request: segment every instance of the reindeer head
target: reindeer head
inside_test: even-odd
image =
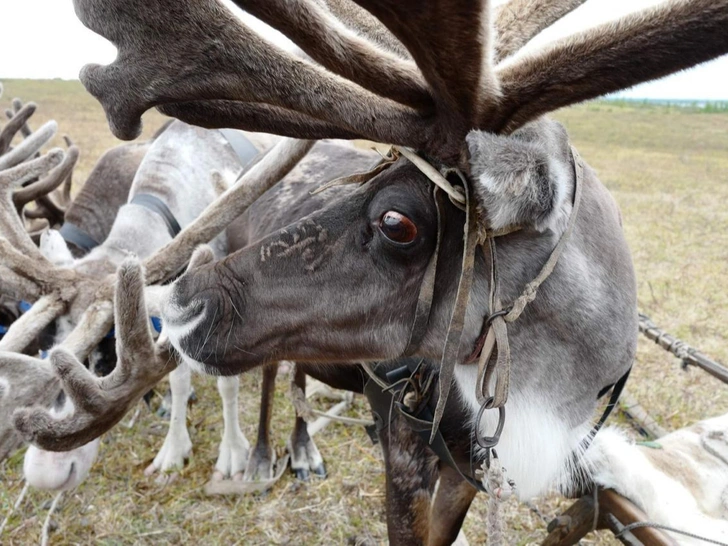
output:
[[[539,117],[555,109],[621,89],[709,60],[728,51],[728,0],[676,1],[561,40],[531,55],[516,54],[534,35],[583,2],[513,0],[492,15],[488,0],[387,1],[383,0],[236,0],[239,6],[288,35],[310,59],[288,55],[243,24],[215,0],[180,2],[176,0],[75,0],[76,12],[84,23],[119,47],[118,59],[108,67],[86,66],[80,75],[87,88],[103,105],[113,132],[123,139],[139,135],[141,114],[152,106],[182,120],[208,127],[234,127],[305,139],[362,138],[412,148],[445,174],[453,167],[462,171],[479,213],[473,217],[484,231],[522,228],[499,243],[499,261],[510,273],[502,279],[500,299],[509,301],[530,281],[564,229],[574,190],[574,165],[563,129]],[[165,326],[178,351],[216,373],[235,374],[268,360],[286,358],[320,362],[389,358],[407,349],[421,286],[440,231],[441,242],[428,333],[411,352],[439,357],[462,252],[463,213],[445,199],[439,224],[432,189],[422,171],[402,157],[377,176],[287,227],[279,226],[248,247],[216,264],[203,251],[166,297]],[[634,277],[615,205],[587,168],[582,212],[567,257],[571,267],[559,267],[530,314],[513,331],[513,345],[524,364],[514,371],[514,387],[523,391],[548,379],[548,366],[567,357],[575,423],[593,410],[597,390],[620,375],[635,349]],[[211,234],[280,178],[311,144],[285,141],[202,217],[192,232]],[[16,424],[31,438],[50,447],[73,445],[59,436],[89,439],[94,435],[87,413],[60,426],[45,414],[25,411],[16,416]],[[457,360],[462,361],[490,309],[484,256],[480,255]],[[125,372],[102,383],[67,381],[77,385],[74,402],[85,408],[84,395],[127,405],[140,388]],[[159,282],[161,272],[181,265],[198,236],[175,242],[176,253],[163,252],[146,262],[147,282]],[[566,348],[548,345],[550,337],[561,339],[604,323],[616,349],[605,351],[603,339],[590,336]],[[612,275],[596,294],[589,289],[591,265]],[[540,327],[538,355],[524,333]],[[51,361],[68,376],[66,356]],[[572,311],[575,300],[588,312],[586,318]],[[146,370],[141,379],[158,376]]]

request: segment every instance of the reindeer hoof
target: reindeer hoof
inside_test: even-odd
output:
[[[303,481],[308,481],[312,474],[322,478],[327,476],[325,465],[323,459],[320,454],[312,439],[307,434],[297,439],[299,440],[294,443],[289,441],[287,447],[291,456],[291,468],[297,479]]]
[[[310,475],[310,471],[306,468],[301,468],[299,469],[292,469],[295,476],[297,480],[302,481],[309,481]]]
[[[179,476],[179,472],[173,472],[167,473],[159,473],[155,479],[155,483],[159,485],[165,486],[170,485],[176,481]]]
[[[321,464],[312,469],[313,473],[318,476],[322,478],[326,478],[327,476],[327,472],[324,463],[322,462]]]
[[[271,480],[275,474],[275,470],[276,456],[274,451],[267,446],[256,446],[256,448],[252,451],[245,470],[244,477],[244,481],[262,481]]]

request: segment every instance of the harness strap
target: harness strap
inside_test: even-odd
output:
[[[389,426],[391,413],[395,411],[404,418],[408,426],[425,442],[441,461],[457,471],[461,477],[478,491],[486,492],[480,481],[462,471],[455,461],[438,427],[434,427],[433,420],[433,415],[426,403],[421,404],[415,412],[410,412],[405,404],[397,403],[397,397],[402,393],[395,389],[396,383],[391,385],[381,377],[367,363],[362,363],[370,378],[365,385],[364,393],[372,409],[376,428],[379,433]],[[410,380],[415,372],[412,368],[412,361],[409,360],[407,367],[411,373]],[[431,395],[431,391],[421,394],[428,400]],[[433,429],[435,431],[434,438],[431,439]],[[398,373],[399,369],[393,372]]]
[[[144,207],[156,213],[165,221],[168,231],[172,238],[181,232],[181,227],[167,205],[159,198],[150,194],[141,193],[135,195],[129,203]]]
[[[475,201],[470,194],[469,186],[463,178],[463,187],[465,191],[465,200],[466,214],[464,230],[464,244],[461,271],[455,300],[448,328],[440,365],[439,398],[435,411],[431,430],[430,443],[432,443],[438,431],[439,426],[449,394],[460,347],[466,312],[472,285],[475,255],[475,251],[478,241],[477,214],[475,208]]]
[[[479,403],[487,409],[503,407],[507,401],[509,388],[511,360],[508,338],[507,324],[518,319],[528,304],[534,300],[540,287],[553,272],[574,230],[581,202],[584,169],[582,159],[576,150],[572,146],[571,150],[575,173],[573,205],[566,228],[536,278],[527,284],[522,293],[509,308],[504,309],[501,304],[498,292],[496,241],[491,236],[487,240],[490,250],[491,274],[490,299],[491,315],[484,320],[482,342],[476,342],[476,350],[467,361],[472,361],[474,357],[478,357],[478,378],[476,384],[476,396]],[[494,394],[490,394],[490,386],[495,376]],[[495,351],[497,358],[491,359]]]
[[[441,242],[442,214],[440,208],[441,206],[438,194],[438,186],[435,186],[433,192],[437,216],[437,232],[435,248],[433,253],[430,258],[421,284],[413,323],[408,343],[403,353],[404,356],[409,356],[417,349],[427,332],[434,293],[436,272],[440,246]]]
[[[581,441],[581,449],[586,450],[590,445],[596,435],[605,423],[608,418],[617,405],[617,404],[629,377],[632,367],[630,367],[618,380],[613,386],[611,394],[607,405],[598,421],[587,436]]]
[[[436,169],[428,162],[422,158],[413,150],[407,147],[395,146],[393,148],[415,165],[424,175],[438,187],[445,191],[456,206],[463,206],[467,207],[468,198],[467,191],[464,193],[450,184],[448,180]],[[453,170],[456,172],[463,178],[459,171]],[[464,183],[464,189],[468,185]]]
[[[100,245],[93,237],[76,225],[71,222],[65,221],[59,231],[59,232],[65,241],[74,245],[83,251],[88,252]]]
[[[223,128],[224,129],[219,129],[219,131],[237,155],[241,165],[244,167],[254,158],[259,154],[259,151],[245,135],[242,131]]]

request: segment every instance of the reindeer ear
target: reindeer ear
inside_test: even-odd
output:
[[[40,243],[40,250],[44,257],[48,259],[54,265],[60,267],[71,267],[74,262],[74,258],[69,249],[65,241],[58,231],[54,230],[49,230],[41,234]]]
[[[526,126],[510,136],[503,136],[476,130],[470,132],[466,139],[470,155],[470,165],[471,175],[475,181],[474,191],[483,219],[487,220],[489,229],[499,230],[514,226],[530,226],[539,231],[550,229],[559,230],[559,225],[568,215],[568,207],[563,207],[573,189],[573,170],[570,165],[569,146],[565,131],[560,124],[547,120],[540,120]]]

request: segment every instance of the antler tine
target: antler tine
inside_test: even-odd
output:
[[[17,146],[10,151],[0,156],[0,171],[13,167],[26,160],[40,150],[55,134],[57,130],[57,123],[52,120],[45,123],[41,128],[34,132],[24,140]]]
[[[39,408],[18,408],[13,415],[13,423],[24,438],[44,449],[55,451],[65,451],[85,444],[112,428],[143,395],[146,391],[177,366],[163,342],[155,346],[150,332],[144,295],[144,277],[140,263],[135,259],[127,259],[118,270],[115,303],[118,363],[114,371],[104,378],[95,378],[71,352],[62,347],[55,349],[50,356],[50,361],[75,409],[71,415],[60,419],[54,418],[47,410]]]
[[[193,222],[189,225],[167,245],[146,261],[145,266],[148,284],[158,284],[181,270],[188,261],[189,257],[197,246],[208,242],[224,229],[232,220],[240,215],[266,191],[284,177],[306,154],[313,145],[312,141],[285,139],[277,144],[258,162],[251,167],[238,179],[234,185],[219,197]]]
[[[5,351],[20,352],[33,342],[44,328],[63,312],[65,306],[57,295],[50,295],[42,297],[36,301],[30,311],[20,316],[16,321],[12,323],[5,336],[0,341],[0,351]]]
[[[33,132],[27,122],[21,127],[21,133],[25,139]],[[23,106],[22,102],[19,98],[15,98],[12,102],[13,109],[15,113],[19,112]],[[12,116],[7,117],[13,117]],[[6,114],[7,116],[7,111]]]
[[[11,143],[17,132],[22,130],[28,120],[36,110],[36,105],[32,102],[25,105],[10,118],[10,120],[0,132],[0,155],[4,154],[9,148]]]
[[[47,267],[50,265],[30,239],[16,211],[12,196],[13,190],[25,182],[42,175],[59,164],[64,159],[64,151],[56,148],[40,157],[5,170],[0,170],[0,236],[4,237],[17,249],[28,258],[36,261],[39,266],[43,265]],[[41,129],[22,143],[25,144],[35,137]],[[0,156],[1,160],[10,154]],[[15,152],[21,145],[10,153]]]
[[[378,96],[328,72],[323,68],[289,54],[264,39],[238,20],[216,0],[203,0],[181,3],[176,0],[112,0],[102,3],[91,0],[75,0],[76,11],[80,19],[91,29],[112,41],[119,49],[117,60],[107,67],[88,65],[81,71],[81,79],[86,87],[103,105],[113,133],[123,139],[136,138],[141,128],[140,114],[153,106],[177,102],[218,99],[262,103],[302,113],[313,118],[326,121],[362,137],[389,142],[406,142],[418,146],[425,143],[429,120],[412,108]],[[169,43],[178,42],[181,35],[185,37],[179,48],[169,49]],[[165,50],[164,64],[155,52]]]
[[[350,0],[315,0],[329,9],[331,13],[350,29],[360,33],[375,44],[399,56],[404,59],[411,60],[411,56],[402,43],[378,20],[368,12]]]
[[[534,118],[555,109],[622,89],[684,69],[712,59],[728,52],[728,0],[673,0],[662,5],[626,16],[621,19],[563,39],[532,55],[519,57],[498,67],[497,73],[501,82],[504,98],[499,108],[482,117],[479,128],[497,132],[511,132]]]
[[[551,26],[557,21],[586,2],[586,0],[511,0],[506,4],[497,7],[495,14],[494,58],[495,64],[515,53],[543,30]]]
[[[8,457],[13,451],[21,446],[22,438],[12,425],[12,415],[14,410],[19,407],[34,406],[49,406],[57,397],[60,390],[60,383],[48,361],[42,360],[16,353],[0,353],[0,376],[3,380],[0,384],[0,462]]]
[[[16,190],[13,194],[13,200],[18,211],[21,211],[24,206],[28,203],[52,192],[57,188],[71,175],[79,157],[79,149],[75,146],[71,146],[66,150],[66,154],[60,165],[55,168],[45,177],[29,185]]]
[[[425,83],[415,64],[378,47],[347,29],[321,4],[304,0],[233,0],[237,5],[254,16],[280,31],[298,45],[302,50],[327,69],[344,77],[379,95],[419,109],[432,109],[433,102]]]
[[[75,170],[71,169],[63,184],[61,195],[61,206],[63,209],[65,216],[65,211],[70,205],[72,201],[71,196],[71,192],[73,185],[73,174]],[[67,148],[71,148],[74,144],[70,137],[67,135],[62,135]]]
[[[493,74],[491,55],[490,0],[434,0],[426,2],[419,0],[353,0],[370,12],[388,28],[406,47],[422,72],[431,89],[443,123],[448,123],[459,144],[467,131],[478,118],[480,110],[498,101],[498,86]],[[454,114],[460,115],[454,128]]]
[[[308,139],[336,138],[351,139],[360,137],[357,133],[294,111],[259,103],[249,103],[226,100],[207,100],[165,104],[156,108],[163,114],[174,117],[188,123],[207,128],[236,128],[256,132],[265,132],[294,138],[303,134]]]
[[[40,287],[36,284],[23,277],[16,274],[5,266],[0,265],[0,294],[9,296],[17,300],[21,300],[25,299],[30,301],[34,301],[41,297],[41,292]]]

